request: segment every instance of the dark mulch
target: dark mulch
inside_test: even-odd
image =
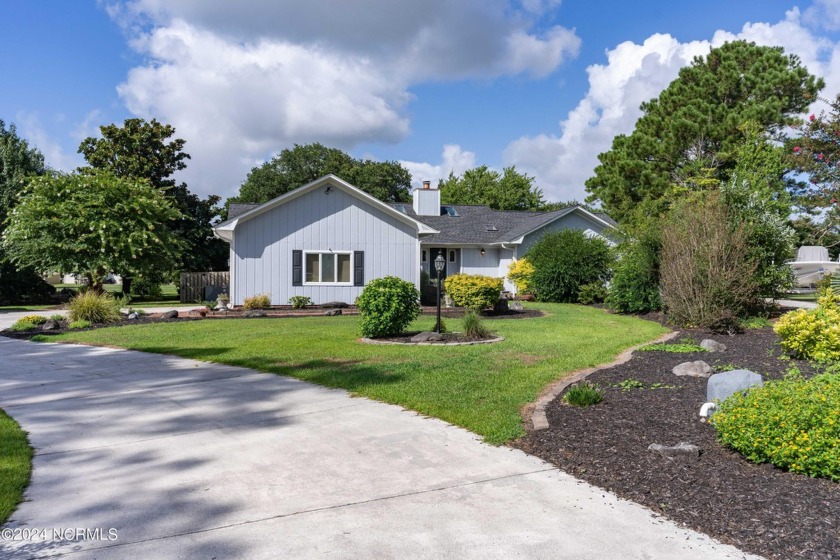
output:
[[[513,445],[550,462],[578,477],[648,507],[658,513],[747,551],[771,558],[827,559],[840,557],[840,484],[786,472],[769,465],[757,465],[744,460],[742,456],[717,444],[712,426],[699,422],[698,411],[705,399],[706,379],[673,376],[671,369],[680,362],[702,360],[713,366],[735,366],[750,369],[770,378],[780,378],[791,365],[797,365],[806,376],[814,373],[807,363],[781,361],[778,339],[769,327],[728,337],[685,331],[676,338],[689,337],[698,342],[706,337],[727,344],[726,352],[677,354],[656,351],[636,352],[630,362],[592,374],[588,379],[606,389],[603,403],[587,408],[572,407],[556,399],[546,409],[551,428],[527,435]],[[650,443],[673,445],[682,441],[694,443],[703,449],[699,459],[671,462],[646,449]],[[614,386],[626,379],[640,380],[649,388],[654,382],[677,387],[672,389],[622,389]]]

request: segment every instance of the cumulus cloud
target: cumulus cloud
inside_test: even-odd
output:
[[[820,27],[827,30],[834,31],[840,29],[840,0],[814,0],[813,4],[804,12],[803,17],[804,21],[810,25],[816,27]]]
[[[439,180],[447,178],[451,172],[458,175],[469,169],[476,167],[476,157],[475,153],[463,150],[459,145],[449,144],[444,146],[440,164],[432,164],[423,162],[399,161],[412,175],[412,185],[419,188],[424,180],[430,180],[434,184]]]
[[[357,2],[266,0],[233,3],[223,0],[137,0],[109,5],[109,13],[135,36],[131,46],[147,57],[149,63],[133,69],[117,90],[131,112],[142,117],[154,117],[173,124],[193,158],[185,177],[197,192],[233,195],[251,165],[294,143],[318,141],[345,149],[367,142],[396,143],[407,135],[411,127],[406,111],[412,85],[434,81],[514,75],[545,76],[578,52],[580,41],[575,32],[559,25],[537,30],[541,13],[557,5],[557,0],[530,0],[513,6],[509,0],[424,1],[362,0]]]
[[[559,132],[520,137],[511,142],[504,151],[503,158],[507,165],[513,164],[536,177],[549,200],[583,199],[586,195],[583,185],[598,163],[597,155],[609,149],[615,135],[631,133],[637,120],[641,115],[640,104],[658,95],[677,75],[680,68],[690,63],[695,56],[706,54],[711,48],[732,40],[743,39],[766,45],[783,46],[788,53],[797,54],[812,73],[825,77],[827,84],[824,94],[833,97],[840,88],[840,47],[816,35],[802,23],[798,9],[787,12],[785,19],[775,24],[761,23],[746,24],[738,34],[718,30],[710,40],[682,43],[670,35],[662,34],[653,35],[640,44],[625,42],[608,51],[606,64],[598,64],[588,67],[589,89],[584,97],[559,125]]]

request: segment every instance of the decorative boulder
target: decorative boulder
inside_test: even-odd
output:
[[[320,306],[323,308],[333,308],[340,309],[347,308],[350,306],[347,303],[338,301],[335,301],[331,302],[325,303]]]
[[[693,459],[699,458],[701,449],[697,446],[693,444],[685,442],[681,442],[673,446],[666,446],[655,443],[649,445],[647,450],[657,453],[671,461],[682,458]]]
[[[711,339],[704,339],[699,345],[708,352],[722,352],[727,349],[726,345]]]
[[[139,318],[139,314],[137,312],[133,312],[129,314],[128,313],[127,319],[130,320],[135,320]]]
[[[161,314],[161,318],[169,319],[170,318],[176,318],[180,315],[179,314],[177,310],[171,310],[165,312]]]
[[[702,361],[695,361],[693,362],[688,362],[682,363],[674,367],[672,371],[674,375],[681,376],[704,377],[709,377],[712,372],[712,368],[706,363]]]
[[[263,310],[257,309],[252,310],[247,310],[241,315],[245,318],[253,318],[266,317],[267,313]]]
[[[57,330],[61,327],[58,321],[52,319],[48,319],[41,327],[43,331],[48,331]]]
[[[327,310],[324,314],[326,316],[333,316],[342,315],[342,310],[340,309],[329,309],[331,310]]]
[[[738,369],[712,375],[708,380],[707,385],[707,401],[710,402],[724,400],[736,392],[743,391],[751,387],[764,385],[762,376],[749,370],[743,369]]]
[[[518,301],[510,301],[508,304],[508,308],[509,310],[518,311],[523,311],[524,309],[523,304]]]
[[[413,336],[410,340],[415,343],[426,342],[436,342],[443,341],[445,337],[441,334],[434,332],[422,332]]]

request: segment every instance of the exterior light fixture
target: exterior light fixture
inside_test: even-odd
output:
[[[486,249],[482,248],[480,250],[480,255],[483,256],[485,255],[485,250]]]

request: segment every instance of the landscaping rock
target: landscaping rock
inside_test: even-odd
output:
[[[133,312],[129,314],[128,313],[127,319],[130,320],[135,320],[139,318],[139,314],[137,312]]]
[[[52,319],[48,319],[41,327],[43,331],[49,331],[56,330],[60,329],[60,325],[58,321]]]
[[[349,304],[339,301],[335,301],[331,302],[325,303],[320,306],[323,308],[335,308],[339,309],[348,308]]]
[[[253,318],[266,317],[267,315],[266,311],[258,309],[248,310],[241,315],[245,318]]]
[[[704,339],[699,345],[708,352],[722,352],[726,350],[726,345],[711,339]]]
[[[340,309],[330,309],[323,314],[326,316],[333,316],[342,315],[342,310]]]
[[[678,376],[709,377],[712,372],[712,368],[706,363],[702,361],[695,361],[693,362],[687,362],[679,364],[672,369],[673,374]]]
[[[523,311],[524,309],[523,304],[518,301],[510,301],[508,304],[508,308],[509,310],[518,311]]]
[[[654,452],[671,461],[679,459],[698,459],[701,451],[699,447],[693,444],[685,442],[681,442],[673,446],[667,446],[655,443],[649,445],[647,450]]]
[[[171,310],[165,312],[161,314],[161,318],[177,318],[179,315],[177,310]]]
[[[746,369],[738,369],[712,375],[708,380],[707,385],[707,401],[710,402],[718,400],[722,401],[737,392],[745,390],[753,386],[759,386],[763,385],[763,379],[761,375]]]
[[[437,342],[442,341],[446,338],[443,335],[435,332],[422,332],[413,336],[410,340],[415,343],[422,342]]]

